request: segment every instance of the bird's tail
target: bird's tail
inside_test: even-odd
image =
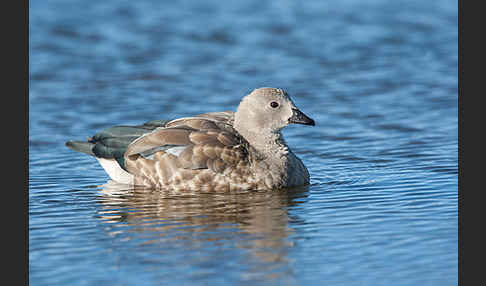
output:
[[[84,141],[75,141],[69,140],[71,141],[67,141],[65,145],[71,149],[75,151],[87,154],[96,157],[92,150],[95,145],[95,144],[90,142]]]

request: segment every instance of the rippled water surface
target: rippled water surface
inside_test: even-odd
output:
[[[458,58],[457,1],[168,1],[58,1],[29,1],[29,66],[30,70],[29,117],[29,275],[30,285],[237,285],[242,283],[289,285],[456,285],[458,276],[457,191],[458,160],[457,143]],[[283,131],[288,144],[307,166],[312,177],[310,186],[288,190],[223,194],[168,193],[125,189],[113,184],[94,158],[66,149],[66,140],[87,138],[103,128],[213,111],[234,110],[242,96],[260,86],[284,87],[299,108],[315,120],[317,126],[290,126]]]

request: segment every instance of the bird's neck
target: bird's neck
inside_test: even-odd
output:
[[[245,139],[258,153],[262,155],[262,159],[273,158],[279,158],[286,156],[289,152],[288,147],[280,131],[274,132],[265,132],[265,130],[250,131],[246,130],[241,131],[237,130]]]

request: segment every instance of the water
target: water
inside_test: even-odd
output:
[[[458,277],[458,219],[457,215],[458,135],[457,128],[458,64],[457,1],[449,1],[229,1],[31,1],[29,5],[29,72],[29,282],[33,285],[237,285],[246,283],[284,285],[456,285]],[[172,194],[144,191],[131,192],[109,184],[107,175],[93,158],[71,151],[63,145],[68,139],[85,139],[101,129],[118,124],[138,124],[154,119],[172,118],[210,111],[234,110],[242,96],[260,86],[284,87],[299,108],[315,120],[317,126],[290,126],[283,131],[287,142],[310,170],[311,185],[286,191],[231,194]]]

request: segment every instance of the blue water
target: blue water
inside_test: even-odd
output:
[[[357,0],[323,1],[78,1],[29,1],[29,285],[282,285],[457,285],[458,273],[458,118],[458,33],[457,1],[361,1]],[[173,194],[127,190],[111,186],[107,175],[93,158],[67,149],[63,144],[70,139],[84,140],[103,128],[214,111],[235,110],[240,98],[258,86],[284,87],[301,110],[316,121],[316,126],[290,126],[283,131],[288,144],[307,166],[312,177],[310,186],[285,191],[232,194]]]

